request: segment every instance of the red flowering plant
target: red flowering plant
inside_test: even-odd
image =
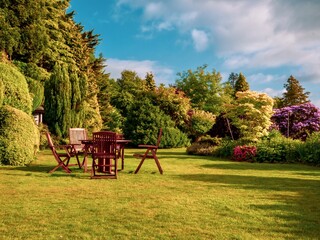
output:
[[[236,146],[233,150],[233,156],[232,158],[237,161],[252,161],[254,157],[255,157],[257,152],[257,148],[254,146],[250,146],[244,145],[242,146]]]

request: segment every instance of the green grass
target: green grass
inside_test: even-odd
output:
[[[28,167],[0,167],[0,239],[205,239],[320,239],[320,168],[295,164],[265,164],[232,162],[213,158],[186,155],[184,149],[161,149],[158,153],[164,172],[163,176],[159,173],[153,160],[146,161],[138,174],[132,174],[140,160],[132,158],[135,149],[126,149],[125,170],[119,173],[118,179],[90,180],[90,174],[75,168],[69,176],[60,169],[51,175],[46,172],[55,166],[55,160],[49,151],[41,152],[37,161]]]

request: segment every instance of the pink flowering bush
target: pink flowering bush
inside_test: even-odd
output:
[[[242,146],[236,146],[233,150],[233,159],[237,161],[252,161],[256,155],[257,151],[257,148],[254,146],[250,146],[244,145]]]

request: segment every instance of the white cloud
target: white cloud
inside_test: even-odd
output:
[[[199,52],[204,51],[208,46],[208,38],[207,34],[203,31],[201,30],[193,29],[191,33],[195,49]]]
[[[110,73],[110,77],[116,79],[121,77],[121,72],[125,70],[135,71],[138,75],[139,77],[143,78],[145,77],[147,72],[152,72],[154,75],[157,84],[164,83],[164,84],[168,84],[174,80],[174,78],[175,74],[173,70],[167,67],[160,65],[158,62],[149,60],[144,60],[140,61],[134,60],[128,60],[114,59],[110,58],[112,59],[108,59],[106,63],[107,67],[105,69],[106,73]]]
[[[191,32],[191,38],[197,51],[204,51],[210,45],[215,46],[215,52],[212,53],[214,57],[218,56],[225,61],[225,68],[244,70],[258,67],[266,69],[288,66],[301,69],[294,74],[300,74],[300,77],[312,81],[320,81],[320,49],[320,27],[318,23],[320,18],[320,0],[293,0],[289,1],[283,0],[262,0],[258,1],[246,0],[164,0],[160,1],[138,0],[117,0],[120,2],[135,9],[142,9],[143,15],[143,25],[147,25],[156,31],[170,30],[175,29],[184,37]],[[198,29],[205,29],[205,32]]]

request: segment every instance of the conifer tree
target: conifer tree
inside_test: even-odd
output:
[[[71,126],[71,86],[67,68],[63,65],[57,63],[54,67],[52,74],[50,78],[45,85],[45,107],[46,113],[44,116],[44,120],[48,125],[50,131],[55,134],[61,137],[66,137],[68,133],[68,130]]]
[[[250,88],[248,82],[246,80],[245,76],[241,73],[240,73],[238,78],[235,83],[235,93],[240,91],[241,92],[248,91]]]
[[[286,92],[283,93],[283,105],[285,106],[289,106],[301,104],[308,102],[309,102],[308,98],[308,94],[309,96],[310,92],[304,92],[305,89],[301,86],[298,80],[296,79],[291,75],[288,79],[284,86],[286,88]]]

